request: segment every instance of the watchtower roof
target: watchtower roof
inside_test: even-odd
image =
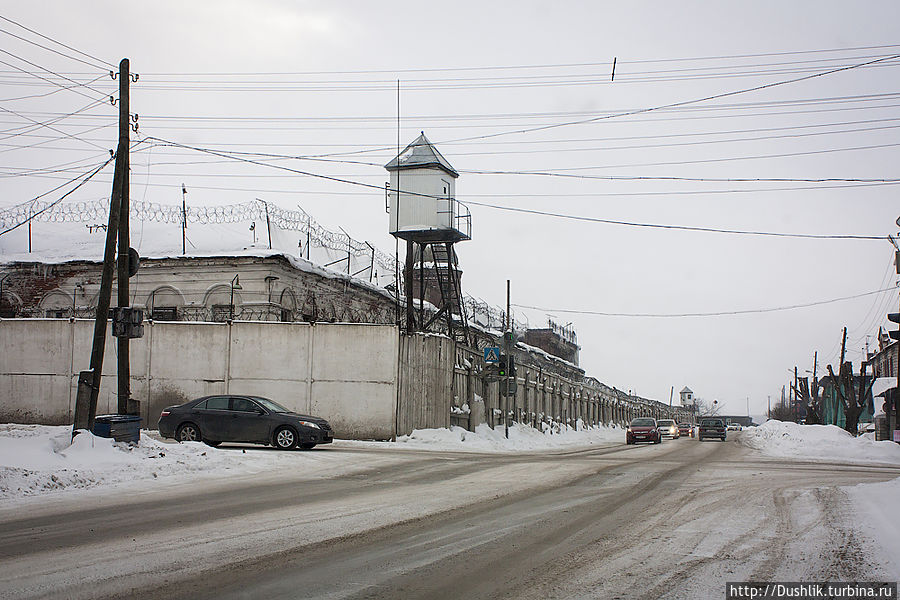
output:
[[[431,166],[437,167],[443,170],[456,179],[460,175],[433,145],[422,132],[420,136],[406,147],[402,152],[384,167],[389,171],[395,171],[419,168]]]
[[[689,393],[693,393],[691,389],[686,386],[685,386],[683,390],[681,390],[680,394]]]

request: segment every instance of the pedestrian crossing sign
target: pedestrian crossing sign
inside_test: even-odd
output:
[[[500,347],[486,347],[483,349],[484,355],[484,362],[491,364],[500,362]]]

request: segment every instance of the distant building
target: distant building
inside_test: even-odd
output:
[[[523,343],[539,348],[552,355],[578,366],[579,359],[579,348],[575,332],[571,325],[561,326],[550,320],[548,328],[528,329],[525,333]]]
[[[819,415],[823,425],[835,425],[844,429],[846,422],[844,409],[837,390],[830,377],[825,377],[819,380],[820,388]],[[868,386],[868,391],[865,401],[865,406],[860,414],[858,421],[861,423],[872,422],[874,414],[874,404],[871,392],[871,376],[852,375],[852,388],[849,392],[854,398],[858,395],[860,386]],[[800,416],[805,418],[805,411]]]
[[[693,395],[693,391],[686,386],[680,391],[680,400],[682,406],[692,406],[695,401]]]
[[[181,321],[225,321],[230,320],[389,323],[395,322],[395,301],[389,292],[361,280],[318,267],[305,260],[273,251],[255,250],[234,253],[157,258],[142,258],[140,268],[130,282],[132,305],[145,310],[145,317],[154,320]],[[101,261],[69,260],[61,263],[16,261],[0,265],[0,277],[4,278],[0,291],[0,317],[94,318],[100,289]],[[116,299],[114,282],[112,297],[113,307]]]
[[[879,350],[868,357],[868,364],[871,364],[875,377],[896,377],[898,365],[898,347],[900,347],[900,342],[893,341],[887,336],[883,334],[879,336]]]

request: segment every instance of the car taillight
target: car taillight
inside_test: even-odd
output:
[[[165,410],[163,410],[160,415],[160,417],[168,416],[170,414],[169,411]]]

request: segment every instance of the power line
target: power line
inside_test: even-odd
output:
[[[640,114],[667,109],[686,106],[692,104],[748,93],[809,80],[882,62],[900,58],[900,53],[889,56],[848,66],[841,67],[797,78],[769,83],[748,88],[721,93],[700,98],[676,102],[667,104],[581,120],[516,130],[458,139],[453,141],[466,141],[477,140],[522,133],[529,133],[567,126],[591,123],[613,118]]]
[[[549,171],[497,171],[475,170],[460,170],[461,173],[486,175],[528,175],[567,178],[621,181],[680,181],[703,182],[789,182],[812,183],[854,182],[863,183],[900,183],[900,178],[766,178],[762,177],[748,178],[738,178],[734,177],[726,178],[663,176],[584,175],[563,173],[557,173]],[[764,155],[749,158],[769,158]],[[581,167],[586,169],[595,167]]]
[[[826,149],[810,151],[726,157],[677,161],[663,161],[648,163],[638,163],[599,165],[576,167],[566,167],[553,169],[552,171],[583,171],[601,169],[677,165],[702,164],[737,161],[805,156],[842,152],[888,148],[900,146],[900,143],[891,143],[889,144],[880,144]],[[473,171],[460,170],[460,172],[472,173]],[[509,173],[518,174],[513,172]]]
[[[481,90],[499,90],[529,88],[564,87],[635,84],[713,80],[796,74],[814,72],[830,65],[821,64],[814,66],[713,73],[680,73],[668,75],[644,76],[625,73],[615,83],[609,82],[607,73],[574,73],[547,75],[498,76],[470,78],[419,79],[409,82],[405,88],[407,92]],[[337,80],[315,81],[199,81],[195,80],[162,82],[151,79],[143,89],[161,91],[204,92],[234,92],[238,93],[259,92],[380,92],[389,90],[396,80]],[[862,68],[896,68],[891,64],[871,64]]]
[[[665,176],[590,175],[539,171],[518,170],[514,171],[488,170],[460,170],[461,173],[484,175],[527,175],[566,178],[625,181],[681,181],[704,182],[763,182],[834,183],[838,182],[895,184],[900,182],[900,178],[767,178],[763,177],[741,178],[736,177],[725,178]],[[317,156],[288,155],[273,153],[220,150],[230,156],[246,156],[282,160],[304,160],[370,166],[382,166],[377,163],[347,160],[328,159]],[[720,161],[778,157],[857,150],[871,149],[896,146],[900,144],[886,144],[873,146],[830,149],[800,153],[769,155],[760,155],[745,157],[733,157],[683,162],[690,163],[715,162]],[[651,166],[682,163],[682,162],[627,165],[616,165],[620,167],[641,166]],[[598,167],[574,167],[567,170],[587,170],[597,168],[611,168],[613,165]],[[193,164],[180,161],[176,163],[156,163],[157,165],[170,164]],[[203,162],[198,164],[215,164],[212,162]],[[154,146],[165,146],[168,144],[157,144]]]
[[[156,72],[145,73],[145,77],[176,76],[192,77],[232,75],[237,76],[334,75],[348,75],[381,73],[393,75],[407,73],[434,72],[456,72],[498,70],[542,69],[551,68],[600,67],[605,69],[611,65],[611,61],[604,62],[560,63],[525,65],[497,65],[466,67],[441,67],[394,69],[346,70],[325,71],[263,72]],[[862,46],[796,51],[761,53],[654,59],[638,59],[618,62],[618,64],[644,64],[738,59],[786,56],[794,56],[829,53],[894,49],[900,48],[900,44]]]
[[[56,128],[50,124],[55,123],[67,117],[89,109],[105,101],[99,100],[94,100],[93,102],[67,115],[42,123],[28,117],[12,110],[0,107],[0,111],[8,112],[33,123],[32,128],[28,131],[33,131],[38,128],[45,127],[60,134],[65,137],[73,139],[90,145],[99,149],[106,150],[103,147],[89,141],[81,139],[73,135]],[[0,138],[2,140],[11,138],[21,134],[21,132],[9,135]]]
[[[81,59],[64,53],[15,34],[0,27],[0,32],[4,33],[10,36],[20,40],[69,59],[74,60],[83,64],[96,68],[104,69],[104,67],[98,67]]]
[[[855,295],[836,298],[808,303],[768,308],[726,311],[687,313],[620,313],[596,311],[561,309],[555,308],[551,309],[519,304],[513,304],[513,306],[550,313],[559,313],[595,316],[641,318],[675,318],[729,316],[778,312],[818,306],[864,297],[885,292],[897,288],[885,288]]]
[[[611,224],[636,227],[742,235],[810,239],[874,240],[884,240],[887,236],[839,235],[807,234],[738,230],[673,225],[642,223],[595,218],[510,207],[470,201],[468,204],[502,210],[589,222]],[[212,150],[190,146],[148,135],[144,140],[154,140],[158,142],[234,160],[281,170],[307,176],[370,189],[376,189],[383,193],[384,188],[377,185],[309,172],[246,158]],[[409,191],[397,190],[403,193],[422,197],[435,198],[436,196]]]
[[[42,209],[30,215],[22,221],[6,230],[0,231],[0,236],[10,232],[27,223],[58,204],[64,199],[84,185],[112,161],[115,157],[111,157],[105,162],[96,168],[89,174],[76,186],[58,199]],[[50,191],[36,197],[29,201],[31,204],[42,197],[78,179],[78,177]]]
[[[82,51],[67,45],[55,39],[45,35],[28,27],[1,15],[0,18],[46,40],[50,41],[69,50],[77,53],[83,56],[110,67],[116,68],[116,65],[93,56]],[[78,60],[76,57],[68,57],[74,60]],[[97,67],[94,65],[88,65],[91,66]]]
[[[789,238],[810,239],[872,240],[887,240],[887,235],[874,236],[864,235],[840,234],[836,235],[828,234],[811,234],[725,229],[691,226],[645,223],[606,219],[558,213],[513,207],[508,207],[472,201],[467,201],[466,204],[507,211],[566,219],[587,222],[645,228],[702,232],[741,235]]]
[[[0,102],[6,102],[30,99],[47,97],[54,94],[81,86],[89,87],[89,85],[94,83],[107,76],[104,74],[84,83],[70,86],[59,86],[49,92],[41,94],[32,94],[24,96],[20,96],[11,98],[6,98],[0,99]]]
[[[75,87],[84,87],[96,93],[104,96],[104,101],[110,96],[87,85],[61,75],[49,69],[5,50],[0,49],[1,52],[34,67],[57,76],[71,83],[75,84]],[[89,98],[92,97],[73,88],[67,87],[50,79],[36,73],[33,73],[6,62],[0,61],[1,63],[11,67],[29,75],[31,75],[56,86],[73,91],[78,94]]]

